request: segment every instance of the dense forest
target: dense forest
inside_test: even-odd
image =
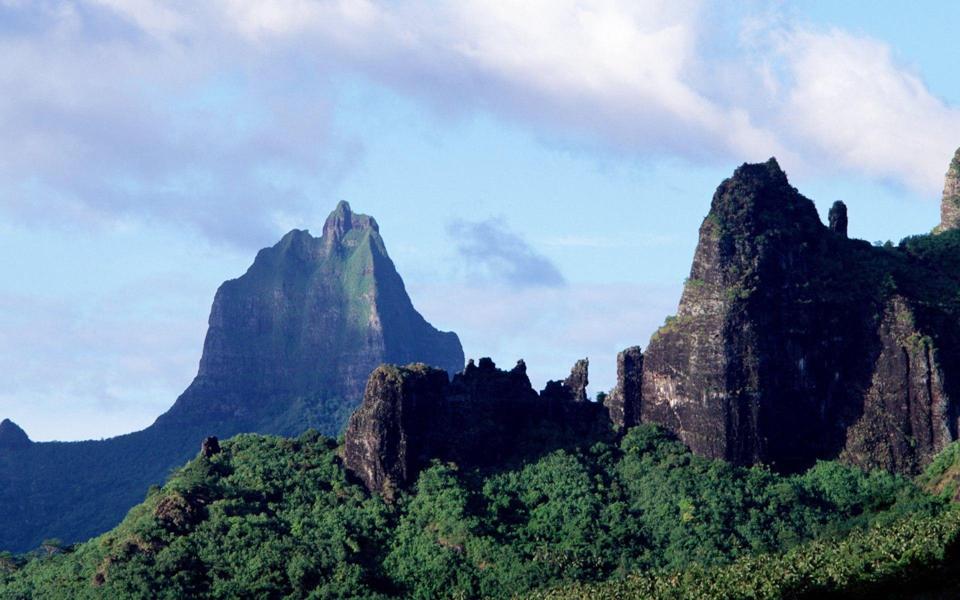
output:
[[[549,598],[612,597],[776,597],[834,591],[869,593],[875,585],[894,586],[931,573],[955,557],[960,535],[960,514],[952,507],[959,450],[953,445],[916,481],[881,471],[867,472],[835,462],[821,462],[803,474],[780,475],[761,467],[744,468],[695,456],[669,434],[653,425],[641,425],[619,438],[545,452],[535,460],[494,470],[459,470],[455,465],[437,463],[422,473],[414,487],[388,503],[368,492],[342,467],[338,442],[312,431],[294,439],[245,434],[223,443],[220,453],[196,458],[175,473],[163,488],[154,488],[114,531],[72,547],[49,540],[31,554],[0,556],[0,595],[4,598],[245,598],[524,597],[536,593]]]

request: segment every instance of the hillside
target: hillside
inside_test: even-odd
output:
[[[908,515],[917,523],[922,560],[936,561],[938,548],[955,539],[960,524],[944,498],[930,496],[908,480],[879,471],[870,474],[836,463],[821,463],[803,475],[781,476],[762,468],[744,468],[694,456],[666,432],[646,425],[632,429],[620,442],[610,439],[553,450],[545,443],[539,456],[511,469],[460,469],[440,462],[422,472],[410,491],[401,491],[390,504],[368,491],[343,468],[336,442],[312,431],[294,439],[245,435],[223,443],[221,452],[195,458],[160,488],[155,488],[114,530],[75,547],[49,547],[26,559],[4,557],[0,578],[0,596],[7,598],[59,598],[414,597],[512,597],[566,583],[616,580],[636,571],[697,569],[720,572],[767,559],[760,553],[807,553],[805,542],[816,539],[840,552],[877,527],[898,529],[901,518]]]
[[[197,376],[172,407],[145,430],[101,441],[32,443],[21,429],[7,420],[0,424],[0,512],[5,518],[0,533],[0,549],[25,551],[52,537],[70,542],[87,539],[114,526],[152,484],[163,483],[171,471],[191,457],[207,435],[226,437],[245,431],[294,436],[311,427],[335,436],[360,402],[368,374],[382,362],[423,362],[454,372],[463,368],[463,353],[456,334],[436,330],[416,311],[388,254],[374,218],[355,213],[342,201],[326,220],[321,238],[299,230],[290,231],[275,246],[261,250],[245,275],[220,285],[214,300]]]

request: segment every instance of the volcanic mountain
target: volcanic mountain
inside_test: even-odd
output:
[[[464,355],[457,335],[436,330],[415,310],[372,217],[353,213],[346,202],[341,202],[326,220],[321,237],[294,229],[272,247],[261,250],[245,275],[221,285],[215,296],[197,376],[170,409],[145,430],[100,441],[35,443],[11,421],[0,423],[0,514],[4,514],[4,527],[0,528],[0,550],[26,550],[53,536],[68,541],[84,539],[115,526],[129,508],[141,500],[149,485],[163,483],[171,470],[193,456],[206,435],[226,437],[243,432],[295,435],[311,427],[334,436],[361,401],[368,376],[380,363],[425,363],[454,373],[463,369]]]

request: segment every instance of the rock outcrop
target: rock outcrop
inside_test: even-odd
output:
[[[463,352],[456,334],[436,330],[416,311],[388,254],[374,218],[353,213],[347,203],[341,202],[327,219],[319,239],[300,229],[291,231],[274,246],[261,250],[245,275],[221,285],[214,300],[197,376],[171,409],[143,431],[100,441],[61,443],[33,443],[11,422],[0,423],[0,514],[4,514],[4,527],[0,527],[0,550],[27,551],[46,538],[60,538],[67,542],[85,539],[113,527],[142,498],[150,485],[164,482],[171,469],[193,457],[201,441],[208,436],[228,437],[244,431],[294,436],[311,427],[335,436],[361,401],[368,376],[382,362],[423,362],[454,373],[463,369]],[[203,445],[204,454],[216,452],[216,444],[209,442]]]
[[[742,464],[765,463],[785,472],[810,467],[815,460],[843,457],[866,466],[881,466],[898,472],[913,473],[957,435],[956,399],[960,346],[958,341],[960,275],[949,236],[923,236],[903,242],[900,248],[882,248],[846,238],[845,210],[835,205],[830,214],[830,228],[821,224],[813,203],[792,187],[774,159],[764,164],[744,165],[719,186],[700,232],[699,242],[678,311],[652,338],[643,359],[642,390],[633,398],[641,404],[641,420],[666,425],[697,453]]]
[[[642,393],[643,355],[640,346],[633,346],[618,353],[617,360],[617,385],[607,397],[605,403],[612,424],[619,432],[641,423]]]
[[[445,372],[418,363],[404,367],[383,365],[371,373],[361,407],[351,416],[345,435],[343,455],[345,465],[359,477],[367,487],[389,499],[397,490],[413,483],[421,470],[435,460],[455,463],[463,468],[499,466],[515,459],[568,443],[584,443],[610,432],[605,408],[597,403],[579,400],[587,378],[587,363],[581,360],[574,369],[576,383],[569,388],[565,382],[547,388],[564,390],[562,394],[537,394],[531,386],[522,360],[510,371],[499,370],[490,358],[482,358],[476,365],[471,360],[464,371],[449,380]]]
[[[955,154],[947,170],[941,202],[941,221],[936,231],[940,232],[954,230],[960,228],[960,148]]]
[[[28,448],[33,444],[23,429],[9,419],[4,419],[0,424],[0,451],[7,451]]]
[[[863,415],[849,428],[843,457],[848,461],[868,469],[879,468],[902,473],[916,473],[953,439],[949,426],[951,406],[943,385],[943,376],[933,340],[918,329],[914,312],[905,298],[895,295],[887,304],[879,330],[881,350],[873,370],[871,383],[864,398]]]
[[[847,237],[848,222],[847,209],[846,205],[842,201],[838,200],[833,203],[828,214],[828,226],[833,232],[844,237]]]
[[[572,368],[569,376],[562,381],[549,380],[541,393],[542,397],[551,399],[557,402],[585,402],[589,401],[586,390],[589,383],[588,376],[589,360],[585,358],[577,361]]]
[[[221,452],[221,448],[217,436],[208,436],[203,441],[201,445],[200,455],[206,458],[209,458]]]

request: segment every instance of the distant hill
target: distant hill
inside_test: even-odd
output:
[[[20,551],[35,547],[47,537],[76,542],[113,527],[153,484],[162,484],[171,470],[193,455],[206,435],[227,437],[242,431],[294,436],[309,428],[336,436],[361,400],[368,374],[381,363],[423,362],[454,373],[463,369],[464,356],[457,334],[437,331],[416,311],[386,250],[375,219],[355,213],[342,201],[328,218],[319,239],[300,229],[289,232],[274,247],[262,249],[245,275],[222,284],[214,299],[198,375],[170,409],[145,430],[101,441],[32,443],[21,429],[6,419],[0,426],[0,549]]]

